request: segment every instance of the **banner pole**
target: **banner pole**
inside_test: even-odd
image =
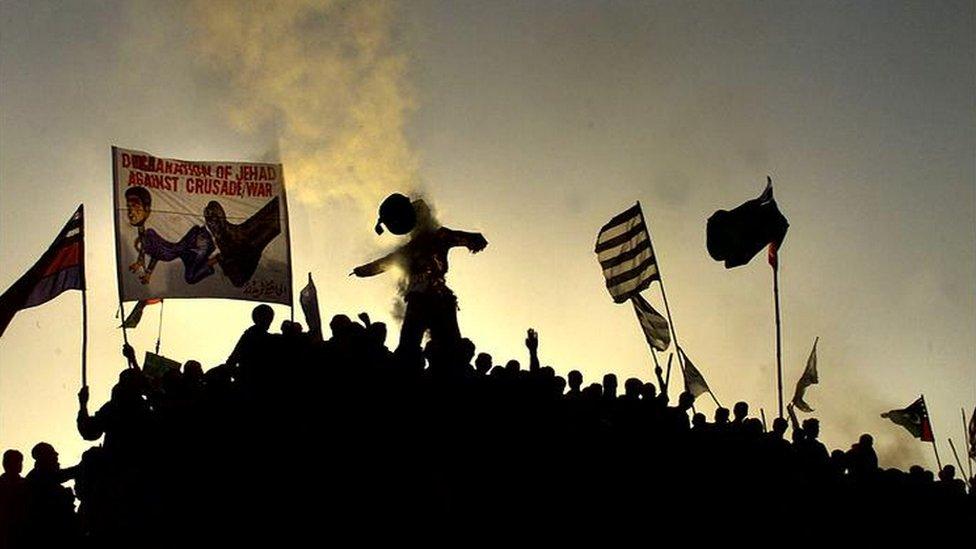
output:
[[[777,260],[777,265],[773,267],[773,272],[776,334],[776,351],[777,371],[778,405],[779,417],[783,418],[783,396],[782,373],[781,346],[781,327],[780,306],[778,276],[778,257]]]
[[[117,163],[118,150],[116,146],[111,146],[112,172],[112,195],[113,199],[112,208],[114,224],[116,267],[116,274],[120,315],[122,319],[122,331],[124,344],[128,346],[127,333],[127,329],[125,326],[125,319],[126,317],[123,304],[122,268],[121,256],[119,226],[119,203],[118,186]]]
[[[763,408],[760,408],[762,422],[763,424],[763,430],[764,432],[768,432],[767,424],[766,419],[765,413]]]
[[[281,192],[284,206],[284,211],[287,229],[286,242],[288,267],[289,289],[290,321],[294,322],[295,314],[294,291],[292,255],[291,234],[291,222],[288,207],[288,203],[286,191],[286,184],[284,174],[283,164],[278,164],[282,174]]]
[[[160,352],[161,336],[163,324],[163,309],[165,300],[160,300],[160,309],[158,327],[157,338],[155,348],[155,352],[158,356]]]

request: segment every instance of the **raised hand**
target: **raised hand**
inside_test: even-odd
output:
[[[530,328],[527,331],[527,337],[525,341],[526,347],[533,353],[537,351],[538,347],[538,334],[534,329]]]
[[[89,401],[89,389],[87,385],[85,385],[79,390],[78,394],[78,398],[79,404],[81,408],[86,408]]]

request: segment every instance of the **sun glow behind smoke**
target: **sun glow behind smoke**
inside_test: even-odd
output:
[[[257,1],[247,3],[247,10],[232,0],[202,0],[191,3],[187,18],[194,28],[197,62],[224,90],[222,108],[231,124],[242,133],[271,135],[270,149],[278,151],[279,160],[287,166],[286,178],[294,197],[309,203],[320,203],[331,197],[352,197],[369,212],[387,192],[417,188],[418,161],[404,134],[405,121],[415,105],[406,78],[408,59],[394,44],[395,9],[391,1],[355,2],[320,0]]]

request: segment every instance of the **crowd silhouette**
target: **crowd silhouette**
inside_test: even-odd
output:
[[[591,523],[628,531],[635,538],[655,539],[664,524],[685,529],[721,524],[770,533],[791,532],[844,522],[945,521],[974,518],[976,497],[949,464],[938,475],[917,466],[908,471],[880,468],[871,435],[865,434],[847,450],[829,451],[819,439],[819,421],[775,418],[768,432],[744,401],[716,411],[711,419],[692,410],[693,396],[665,387],[658,369],[657,385],[634,378],[625,380],[620,394],[614,373],[586,386],[579,370],[564,378],[540,362],[538,333],[527,334],[528,368],[513,359],[501,366],[467,339],[428,341],[422,352],[386,348],[387,327],[362,313],[356,321],[338,314],[330,322],[331,337],[325,341],[287,320],[272,334],[273,309],[261,304],[225,363],[206,370],[195,360],[155,378],[140,370],[133,348],[123,347],[129,366],[120,373],[109,401],[90,412],[87,386],[79,392],[78,432],[85,440],[102,442],[86,450],[78,466],[61,468],[56,450],[43,441],[32,448],[33,469],[23,478],[23,455],[15,449],[4,452],[0,491],[0,547],[165,547],[274,541],[277,547],[348,534],[362,541],[383,537],[471,543],[486,535],[527,531],[547,538]]]

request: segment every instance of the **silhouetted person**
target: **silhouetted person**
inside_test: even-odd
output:
[[[492,355],[483,352],[478,354],[475,361],[475,365],[477,373],[483,376],[487,376],[493,365]]]
[[[583,381],[583,375],[577,370],[571,370],[567,376],[568,390],[566,396],[572,399],[577,399],[581,397],[581,388]]]
[[[253,325],[244,331],[226,362],[226,366],[247,368],[254,359],[265,358],[261,356],[266,351],[270,340],[268,332],[274,318],[274,312],[272,308],[264,303],[255,307],[252,311],[252,317]]]
[[[21,475],[23,468],[23,453],[13,449],[9,449],[4,452],[2,462],[3,472],[0,476],[0,547],[15,547],[24,545],[23,536],[26,499],[27,498],[25,480]]]
[[[34,445],[31,454],[34,460],[34,466],[26,478],[27,499],[26,538],[32,546],[43,547],[55,547],[75,540],[78,534],[74,511],[74,496],[71,490],[62,486],[63,483],[73,478],[75,474],[75,468],[61,469],[58,458],[58,454],[52,446],[44,441]]]
[[[153,422],[149,406],[145,398],[145,382],[142,372],[137,369],[130,368],[120,372],[118,383],[112,388],[111,397],[94,415],[90,415],[87,407],[89,399],[89,390],[86,385],[78,392],[79,406],[77,425],[79,433],[85,440],[93,441],[105,434],[104,447],[115,459],[134,459],[145,450],[146,445],[153,435],[152,428]]]
[[[865,478],[872,476],[878,471],[878,459],[873,446],[873,437],[869,434],[862,434],[858,441],[846,455],[847,467],[850,473],[856,477]]]
[[[617,396],[617,379],[615,375],[611,373],[609,373],[603,376],[603,391],[602,395],[605,400],[614,400]]]
[[[730,411],[726,408],[722,407],[718,407],[714,413],[713,418],[713,427],[716,432],[726,432],[729,427],[729,417]]]
[[[487,240],[479,233],[456,231],[440,226],[422,200],[411,202],[404,195],[392,194],[381,204],[376,231],[382,233],[383,224],[392,232],[399,235],[410,234],[410,240],[393,253],[354,269],[353,274],[359,277],[374,276],[397,264],[406,274],[405,311],[397,353],[415,353],[419,347],[425,331],[430,330],[431,339],[443,340],[451,347],[461,338],[457,320],[457,300],[454,294],[446,285],[445,276],[448,271],[448,251],[454,247],[465,247],[475,254],[487,246]]]
[[[946,464],[938,474],[939,482],[937,483],[939,490],[943,493],[943,497],[948,501],[956,500],[961,501],[966,495],[965,483],[960,479],[955,478],[955,467],[950,464]]]
[[[733,412],[733,419],[731,423],[731,428],[734,430],[741,430],[748,415],[749,408],[747,403],[743,401],[739,401],[734,405]]]
[[[624,389],[625,387],[624,398],[629,401],[636,401],[640,399],[644,384],[639,378],[628,378],[625,382]]]
[[[668,416],[668,427],[672,433],[682,433],[688,431],[689,427],[689,420],[688,413],[694,403],[695,398],[691,393],[684,391],[679,396],[677,407],[671,407],[667,408]]]

